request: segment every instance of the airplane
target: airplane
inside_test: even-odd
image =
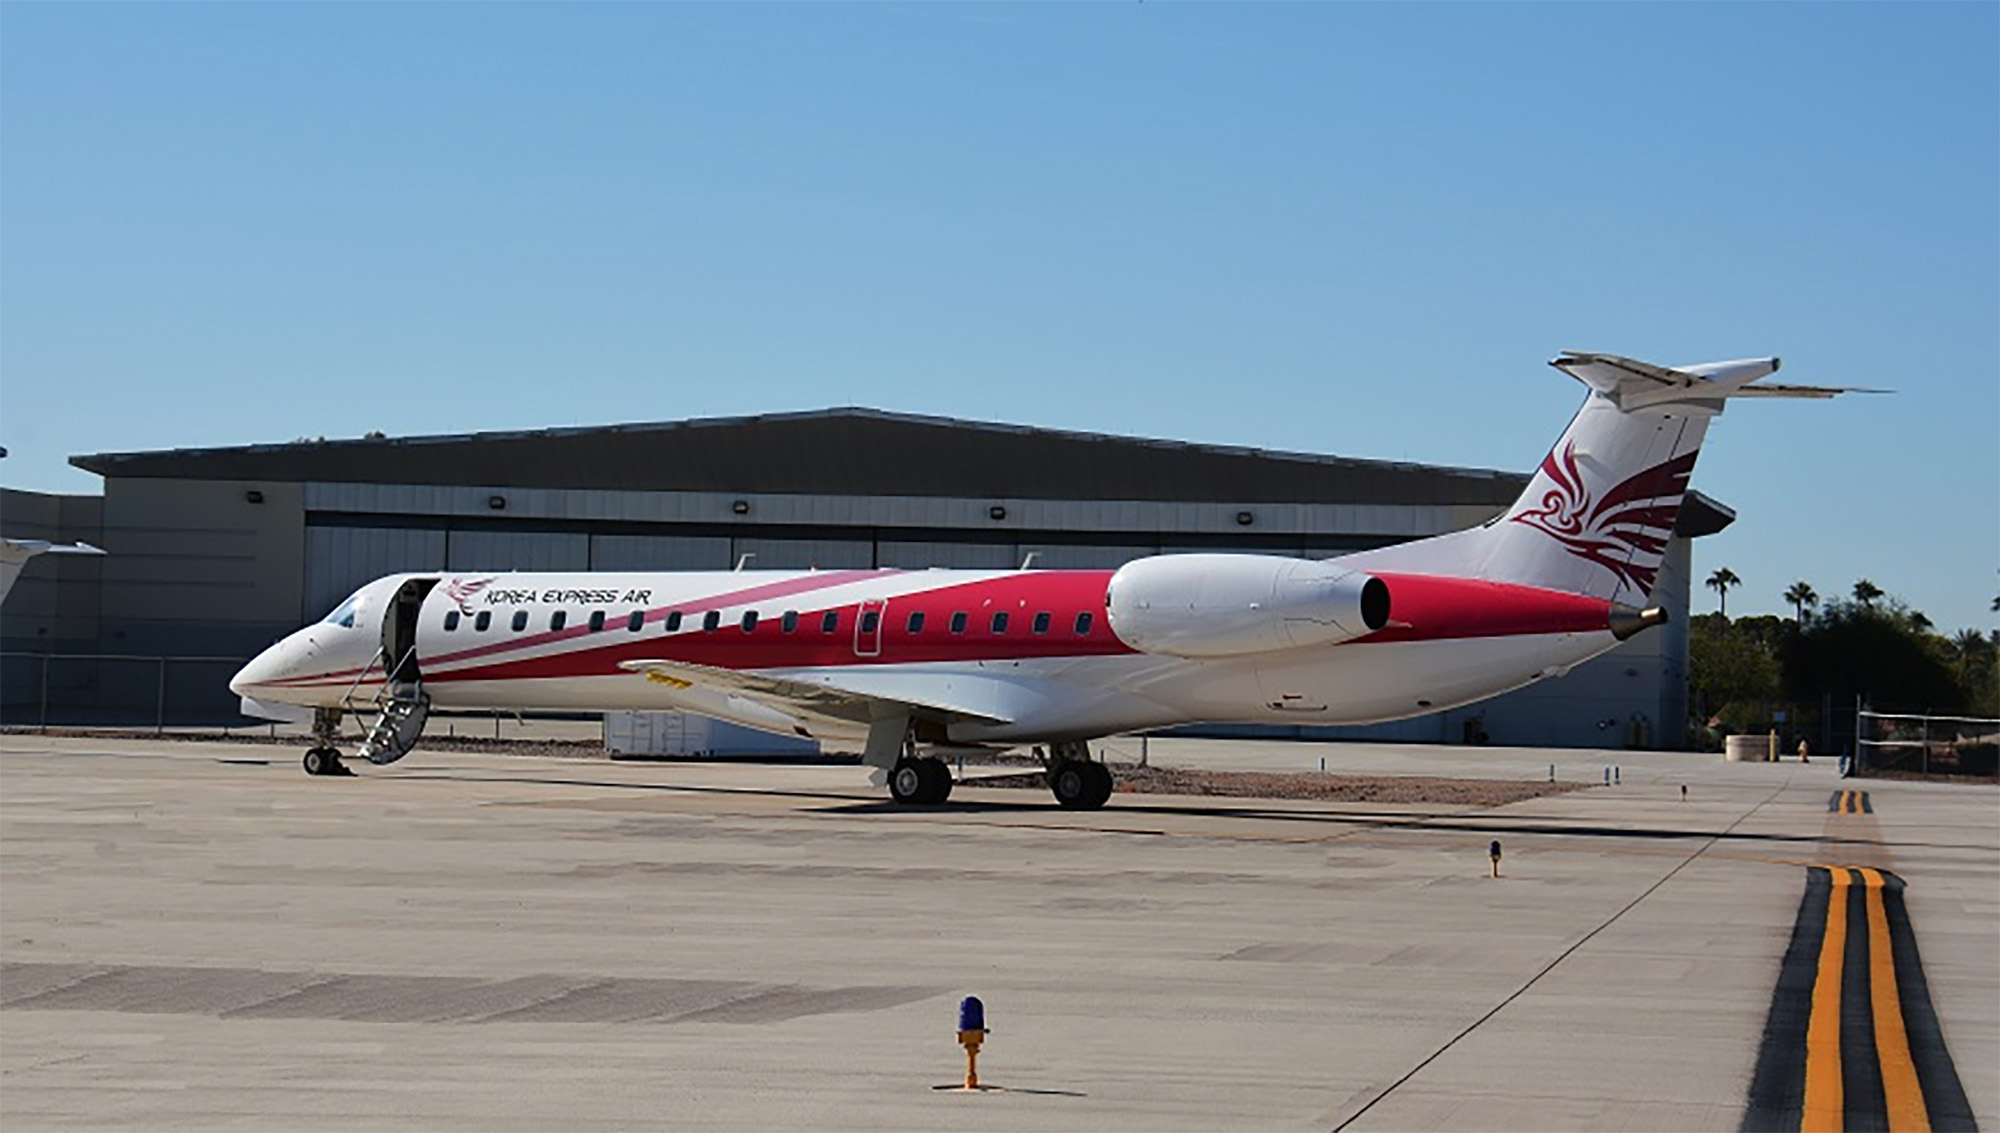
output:
[[[28,561],[38,555],[48,553],[64,554],[105,555],[105,550],[81,541],[66,545],[55,544],[45,540],[5,538],[0,540],[0,602],[10,592]]]
[[[1549,363],[1588,386],[1585,402],[1511,508],[1473,529],[1321,560],[1254,554],[1194,553],[1142,557],[1113,570],[850,570],[671,572],[408,572],[368,582],[321,621],[282,638],[230,680],[248,716],[313,720],[308,774],[350,774],[334,742],[343,711],[375,715],[356,753],[376,765],[394,763],[416,744],[432,708],[566,711],[681,710],[774,732],[858,745],[873,780],[898,804],[941,805],[955,782],[942,755],[955,749],[1032,744],[1061,807],[1103,807],[1115,783],[1088,745],[1102,737],[1200,722],[1363,724],[1413,717],[1475,702],[1557,676],[1666,618],[1649,600],[1708,425],[1733,397],[1829,397],[1856,389],[1754,383],[1779,369],[1777,357],[1668,368],[1608,354],[1566,352]]]

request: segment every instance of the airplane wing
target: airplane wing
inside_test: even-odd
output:
[[[927,687],[921,678],[902,674],[886,683],[828,673],[815,673],[808,677],[772,675],[661,659],[620,661],[619,667],[669,689],[669,698],[686,710],[755,728],[818,738],[828,730],[821,722],[866,727],[872,720],[887,714],[922,714],[989,723],[1011,723],[1008,718],[978,706],[949,687]]]
[[[37,555],[46,553],[104,555],[105,551],[87,543],[79,542],[69,545],[58,545],[45,540],[5,538],[0,540],[0,600],[4,600],[5,596],[11,589],[28,560]]]

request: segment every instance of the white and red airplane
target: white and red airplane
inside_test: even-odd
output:
[[[637,573],[407,573],[369,582],[324,619],[275,643],[231,679],[249,714],[279,718],[313,708],[315,743],[303,762],[314,775],[345,772],[334,739],[342,711],[373,711],[377,719],[357,753],[382,765],[414,746],[430,708],[528,710],[682,710],[772,731],[857,744],[898,803],[942,803],[954,782],[938,752],[956,746],[1038,744],[1055,798],[1065,807],[1101,807],[1113,782],[1086,744],[1104,736],[1196,722],[1370,723],[1416,716],[1491,697],[1565,672],[1665,617],[1647,603],[1709,421],[1735,396],[1829,397],[1845,389],[1750,384],[1778,369],[1776,358],[1665,368],[1609,355],[1568,353],[1551,362],[1589,386],[1587,400],[1512,508],[1477,528],[1320,561],[1250,554],[1175,554],[1137,559],[1115,570],[858,570]]]

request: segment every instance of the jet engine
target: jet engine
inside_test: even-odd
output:
[[[1113,574],[1105,599],[1112,631],[1129,646],[1142,652],[1185,657],[1219,657],[1333,644],[1357,638],[1383,627],[1389,620],[1390,596],[1387,584],[1379,578],[1337,564],[1283,557],[1233,554],[1185,554],[1145,558],[1128,563]]]

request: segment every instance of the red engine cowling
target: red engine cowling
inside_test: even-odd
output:
[[[1389,622],[1390,592],[1383,580],[1336,564],[1285,557],[1229,554],[1186,554],[1144,558],[1126,564],[1112,576],[1106,599],[1110,627],[1122,641],[1141,652],[1189,657],[1221,657],[1332,644],[1357,638],[1383,627]]]

